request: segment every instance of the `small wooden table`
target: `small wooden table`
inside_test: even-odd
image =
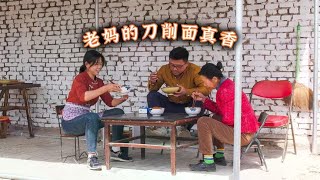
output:
[[[195,123],[200,116],[196,116],[192,117],[185,114],[172,113],[168,114],[164,114],[158,117],[147,114],[129,113],[130,114],[118,115],[114,115],[101,118],[104,123],[105,129],[105,139],[104,137],[105,145],[105,162],[107,170],[111,169],[110,162],[110,147],[114,146],[117,147],[130,147],[141,148],[141,159],[145,159],[145,148],[154,149],[165,149],[170,150],[171,158],[171,174],[174,175],[176,174],[176,149],[181,148],[185,148],[197,144],[198,142],[196,138],[177,138],[176,126],[180,126],[185,125],[189,123]],[[146,135],[145,134],[145,126],[154,126],[171,127],[171,133],[170,137],[171,145],[169,146],[159,145],[145,144]],[[140,126],[140,136],[128,138],[123,139],[111,142],[110,125],[123,125]],[[189,141],[189,143],[181,144],[177,145],[176,140]],[[141,139],[141,143],[124,143],[132,141],[137,139]],[[150,138],[163,138],[165,137],[147,136]]]
[[[33,127],[32,120],[30,114],[29,107],[27,90],[30,88],[38,87],[42,86],[40,84],[26,83],[18,83],[14,84],[0,84],[0,91],[1,89],[0,96],[0,102],[2,99],[4,95],[4,100],[3,104],[0,108],[0,111],[2,111],[2,115],[5,116],[7,115],[7,111],[19,109],[21,110],[25,110],[26,111],[28,126],[30,137],[34,137]],[[24,106],[9,106],[8,100],[9,98],[9,90],[13,90],[11,89],[19,89],[21,94],[22,94],[24,101]]]

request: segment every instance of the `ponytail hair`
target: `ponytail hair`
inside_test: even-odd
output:
[[[216,66],[220,71],[221,72],[222,72],[223,66],[221,62],[222,61],[218,61],[217,65]]]
[[[82,65],[81,65],[79,73],[81,73],[85,71],[86,70],[86,66],[84,64]]]
[[[103,67],[105,64],[105,59],[102,54],[95,50],[89,50],[89,52],[88,50],[84,56],[83,61],[83,63],[80,68],[79,73],[81,73],[85,71],[86,71],[86,65],[85,65],[86,63],[90,64],[90,66],[94,65],[95,64],[100,60],[101,60]]]
[[[220,79],[223,77],[222,70],[223,66],[221,62],[220,61],[216,64],[218,65],[211,64],[213,63],[208,63],[203,66],[200,71],[199,74],[200,75],[207,77],[209,79],[213,79],[211,78],[216,77]]]

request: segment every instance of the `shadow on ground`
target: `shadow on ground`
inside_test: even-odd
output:
[[[9,132],[12,132],[7,138],[0,141],[0,157],[51,162],[61,162],[60,153],[60,145],[59,132],[57,128],[35,128],[35,138],[29,138],[27,128],[19,126],[11,126]],[[170,152],[166,151],[161,155],[159,150],[154,150],[146,149],[146,158],[141,161],[140,154],[140,149],[130,149],[130,156],[134,157],[134,162],[118,162],[112,161],[110,166],[122,169],[135,169],[147,171],[152,170],[170,172]],[[196,157],[198,148],[196,146],[190,148],[177,150],[177,172],[190,172],[188,165],[191,163],[197,163],[200,159]],[[264,167],[260,166],[260,160],[257,153],[252,150],[249,150],[241,161],[241,169],[255,169],[264,171]],[[217,166],[217,170],[216,175],[232,175],[232,160],[233,146],[227,145],[225,154],[228,164],[226,167],[222,166]],[[273,158],[279,158],[282,154],[282,149],[278,146],[265,146],[263,149],[268,164],[268,159]],[[73,140],[68,139],[63,141],[63,155],[67,155],[73,152],[73,146],[74,148]],[[98,145],[98,150],[100,162],[104,164],[104,155],[103,144],[101,141]],[[147,143],[159,144],[163,141],[155,140],[151,140],[147,139]],[[80,144],[82,150],[85,150],[85,141],[81,139]],[[79,160],[80,164],[86,164],[86,158]],[[72,158],[68,158],[66,163],[75,163]]]

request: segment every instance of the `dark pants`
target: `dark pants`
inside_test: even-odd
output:
[[[92,112],[85,114],[68,121],[62,120],[62,127],[64,131],[68,134],[78,135],[83,134],[85,134],[87,147],[87,151],[90,152],[96,152],[97,138],[99,129],[103,128],[105,126],[104,125],[101,121],[99,115],[96,113],[90,113]],[[123,138],[123,130],[124,126],[122,125],[120,126],[112,126],[112,141],[118,140]],[[107,116],[111,115],[124,114],[123,110],[118,108],[116,108],[109,110],[105,110],[103,114],[104,117]],[[121,148],[121,152],[125,154],[126,156],[128,153],[128,148]]]
[[[185,107],[191,107],[193,102],[192,101],[182,104],[180,104],[169,101],[168,97],[156,91],[150,91],[147,96],[148,107],[152,108],[153,107],[161,107],[165,108],[165,113],[185,113]],[[198,101],[196,101],[195,104],[196,107],[202,107],[202,102]],[[191,124],[187,126],[187,129],[190,130],[194,124]],[[204,113],[204,109],[202,109],[200,113],[201,114],[203,114]]]

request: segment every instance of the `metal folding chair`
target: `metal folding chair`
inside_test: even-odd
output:
[[[77,164],[80,159],[84,158],[83,156],[87,157],[87,154],[84,150],[81,154],[80,151],[80,147],[79,138],[82,136],[84,136],[84,134],[77,135],[73,135],[64,133],[61,127],[61,123],[62,111],[64,107],[64,105],[59,105],[55,107],[56,113],[56,114],[58,121],[60,137],[60,151],[61,159],[64,163],[69,157],[73,157],[74,160]],[[62,148],[63,142],[63,138],[69,138],[74,139],[74,154],[63,156],[63,146]]]
[[[268,114],[264,112],[262,112],[259,117],[258,120],[260,126],[258,130],[255,134],[251,141],[250,142],[245,148],[244,146],[245,150],[242,152],[241,157],[242,160],[244,154],[248,152],[248,151],[252,146],[255,150],[256,153],[257,151],[261,162],[262,167],[264,165],[266,169],[267,172],[268,170],[267,165],[265,160],[264,155],[261,148],[261,144],[258,138],[258,136],[266,121],[268,116]]]
[[[256,96],[264,99],[273,100],[282,99],[286,97],[290,97],[292,94],[292,85],[289,81],[285,80],[272,81],[270,80],[264,80],[257,82],[253,87],[250,96],[250,101],[252,102],[253,97]],[[268,116],[264,125],[263,124],[263,128],[285,128],[286,132],[284,140],[284,147],[282,157],[282,162],[284,161],[287,151],[288,142],[289,126],[290,124],[292,138],[294,147],[294,154],[296,154],[296,148],[294,132],[291,116],[292,108],[292,101],[290,98],[290,102],[288,106],[288,110],[286,115],[268,115]],[[259,138],[260,140],[264,139],[273,140],[283,140],[283,138]]]

